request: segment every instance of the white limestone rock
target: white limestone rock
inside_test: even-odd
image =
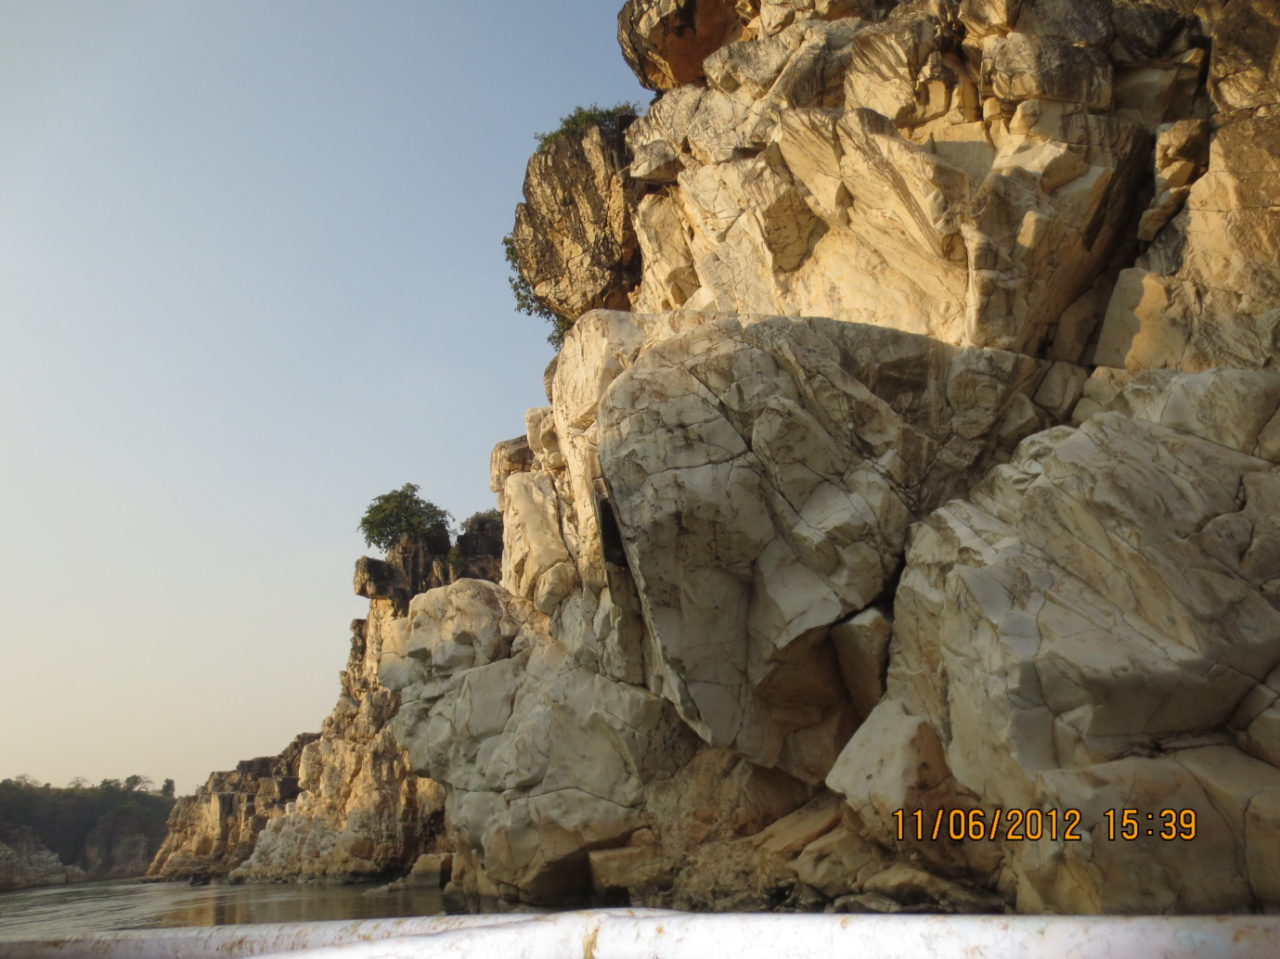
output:
[[[668,710],[660,699],[637,687],[615,683],[573,661],[562,646],[545,635],[545,618],[495,584],[463,580],[417,597],[410,606],[409,627],[383,654],[383,682],[403,695],[396,733],[407,747],[414,770],[448,786],[448,818],[460,852],[496,891],[532,902],[556,902],[556,897],[590,885],[582,850],[624,844],[631,833],[649,824],[642,808],[645,781],[665,760],[653,743],[661,737]]]
[[[454,892],[546,903],[595,892],[700,908],[844,900],[846,908],[1128,912],[1275,908],[1280,889],[1274,850],[1280,752],[1280,385],[1276,365],[1275,55],[1280,27],[1265,1],[967,0],[894,4],[854,0],[628,0],[618,20],[624,58],[659,98],[625,131],[627,171],[609,166],[609,198],[582,218],[633,226],[640,270],[628,312],[579,309],[604,300],[557,268],[546,275],[577,320],[547,378],[549,405],[526,415],[526,436],[495,449],[491,479],[507,524],[502,586],[459,583],[417,599],[382,654],[382,678],[407,698],[398,732],[418,772],[441,777],[458,850]],[[992,815],[996,809],[1078,810],[1080,838],[961,840],[916,834],[913,816]],[[1107,839],[1105,812],[1125,807],[1195,809],[1201,840]]]
[[[908,524],[935,504],[968,488],[990,462],[1047,419],[1030,401],[1046,368],[1016,354],[953,348],[910,334],[818,319],[712,318],[674,335],[662,335],[693,320],[633,317],[649,342],[603,391],[596,417],[598,465],[647,626],[646,664],[658,677],[652,687],[674,703],[685,721],[712,745],[731,745],[754,762],[779,767],[811,783],[823,777],[859,715],[840,677],[827,629],[878,598],[897,566]],[[569,336],[570,356],[608,352],[583,341],[606,338],[622,319],[587,317]],[[575,396],[573,361],[559,368],[556,396]]]
[[[1276,531],[1269,517],[1280,488],[1279,456],[1260,457],[1259,435],[1275,415],[1280,377],[1237,371],[1129,383],[1075,429],[1060,427],[1027,439],[1010,465],[999,467],[963,501],[951,502],[913,532],[896,601],[887,695],[845,750],[827,781],[848,798],[872,836],[884,842],[898,826],[893,810],[932,807],[886,787],[901,782],[899,774],[865,779],[861,772],[912,742],[933,742],[932,781],[947,784],[949,806],[975,804],[991,819],[995,809],[1078,810],[1080,838],[994,843],[1000,863],[975,863],[972,842],[951,849],[927,842],[921,852],[940,866],[962,864],[1009,891],[1019,909],[1099,912],[1217,911],[1241,904],[1275,905],[1265,818],[1249,831],[1249,810],[1269,808],[1280,782],[1264,733],[1270,693],[1265,681],[1280,662],[1280,604],[1276,592]],[[1197,841],[1172,841],[1144,831],[1167,809],[1195,809]],[[1143,832],[1134,843],[1108,838],[1106,810],[1138,809]],[[1244,413],[1231,429],[1219,429],[1215,414]]]

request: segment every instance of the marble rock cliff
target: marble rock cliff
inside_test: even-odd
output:
[[[502,524],[495,520],[479,523],[459,539],[460,558],[453,564],[425,549],[403,543],[390,551],[385,561],[364,557],[355,566],[354,591],[371,602],[368,618],[354,621],[347,667],[339,676],[341,696],[318,734],[299,735],[279,756],[241,762],[233,772],[214,773],[195,796],[180,798],[169,820],[169,834],[147,873],[154,879],[186,878],[194,873],[228,877],[233,881],[348,881],[397,875],[409,869],[420,855],[437,851],[442,839],[443,790],[431,781],[413,774],[390,726],[399,706],[399,696],[381,685],[376,675],[387,629],[396,617],[405,615],[412,595],[452,582],[461,576],[497,578]]]
[[[146,873],[149,879],[170,879],[187,878],[197,873],[212,876],[226,876],[251,855],[259,833],[271,817],[282,813],[286,804],[298,795],[298,765],[302,751],[317,739],[317,734],[302,734],[294,739],[279,755],[240,761],[234,770],[213,773],[194,795],[178,798],[168,820],[168,834]]]
[[[574,324],[547,376],[548,406],[527,412],[524,435],[495,447],[491,481],[506,523],[500,583],[463,580],[421,593],[384,626],[379,677],[402,701],[393,725],[414,772],[441,784],[459,901],[618,901],[712,908],[825,908],[842,911],[1211,912],[1280,908],[1280,191],[1276,145],[1280,17],[1269,0],[628,0],[618,19],[623,56],[656,98],[615,149],[596,131],[568,135],[532,161],[514,241],[528,281]],[[590,202],[549,204],[576,169],[591,169]],[[540,204],[560,218],[540,230]]]

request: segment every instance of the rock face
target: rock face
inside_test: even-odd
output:
[[[636,210],[636,226],[643,257],[643,283],[632,303],[640,312],[675,308],[826,316],[923,333],[956,345],[992,346],[1031,354],[1054,342],[1055,358],[1078,362],[1097,316],[1083,310],[1064,316],[1068,306],[1089,291],[1120,242],[1156,126],[1196,110],[1194,98],[1169,96],[1167,105],[1141,115],[1121,107],[1112,60],[1100,50],[1113,36],[1110,6],[1041,34],[1038,20],[1021,29],[943,4],[911,3],[874,22],[827,14],[754,22],[759,36],[722,45],[704,59],[705,85],[685,85],[666,94],[628,131],[633,175],[651,186]],[[1151,56],[1178,59],[1190,41],[1179,33]],[[1174,66],[1166,70],[1180,82],[1197,68]]]
[[[197,873],[213,876],[226,876],[250,856],[260,833],[271,817],[282,815],[286,806],[299,792],[299,762],[304,748],[317,740],[318,734],[301,734],[280,755],[241,761],[233,771],[213,773],[195,795],[179,798],[168,820],[169,833],[147,872],[148,879],[185,879]]]
[[[902,806],[902,784],[863,774],[887,753],[933,750],[926,809],[981,809],[990,822],[996,808],[1076,810],[1081,822],[1075,836],[1005,843],[1000,858],[971,844],[908,843],[937,869],[973,869],[1028,910],[1107,912],[1116,896],[1128,912],[1216,912],[1274,903],[1280,776],[1269,734],[1272,672],[1280,662],[1280,538],[1275,520],[1280,481],[1277,450],[1246,428],[1235,436],[1196,415],[1223,408],[1273,421],[1280,402],[1280,377],[1221,371],[1164,379],[1162,401],[1094,413],[1079,428],[1059,427],[1026,440],[1012,463],[995,470],[963,500],[946,505],[913,531],[896,600],[887,695],[848,746],[827,781],[857,810],[864,828],[883,842],[896,834],[893,810]],[[1140,827],[1130,843],[1107,829],[1108,810],[1139,809]],[[1175,841],[1161,836],[1165,810],[1195,810],[1194,843],[1189,819]]]
[[[512,237],[522,273],[540,301],[560,316],[572,320],[594,308],[626,308],[629,295],[639,281],[637,240],[631,220],[636,188],[624,171],[627,165],[626,146],[621,130],[606,132],[596,126],[554,138],[530,159],[524,186],[525,202],[518,206]]]
[[[440,851],[443,792],[435,783],[411,773],[405,751],[392,736],[391,723],[399,707],[399,696],[378,683],[377,668],[392,620],[407,613],[410,596],[467,577],[497,577],[503,532],[500,516],[483,514],[472,518],[449,559],[407,542],[391,549],[385,561],[364,556],[355,564],[354,592],[371,600],[368,619],[354,621],[347,668],[339,676],[342,693],[332,713],[323,721],[320,733],[300,736],[279,756],[241,763],[233,773],[215,773],[194,797],[180,799],[170,819],[170,833],[147,874],[153,878],[184,878],[196,872],[243,881],[349,881],[403,874],[422,854]]]
[[[443,798],[436,784],[413,776],[389,726],[399,706],[398,696],[379,685],[374,671],[382,650],[387,626],[410,585],[399,565],[365,559],[357,567],[357,589],[359,593],[362,574],[374,574],[362,584],[371,600],[369,618],[353,623],[352,648],[347,668],[340,676],[342,693],[332,713],[324,720],[319,737],[302,751],[297,770],[299,795],[280,814],[266,823],[249,858],[231,875],[234,880],[259,881],[302,880],[345,880],[378,877],[407,870],[421,853],[435,850]],[[388,571],[401,574],[398,578],[377,576]]]
[[[1152,207],[1167,225],[1152,234],[1152,247],[1121,275],[1108,308],[1097,363],[1132,370],[1171,368],[1196,372],[1219,366],[1274,370],[1280,351],[1277,304],[1280,293],[1280,209],[1276,205],[1275,183],[1280,173],[1280,81],[1275,50],[1280,39],[1280,11],[1267,0],[1244,0],[1204,12],[1212,50],[1208,68],[1208,90],[1214,111],[1202,130],[1175,127],[1162,132],[1154,163],[1158,193]]]
[[[627,370],[597,398],[596,428],[600,472],[641,601],[650,642],[640,650],[654,686],[705,741],[730,747],[760,765],[781,768],[804,782],[820,784],[857,718],[827,633],[831,625],[865,609],[882,595],[896,572],[909,524],[951,496],[964,491],[994,462],[1007,458],[1018,439],[1053,419],[1032,400],[1049,365],[995,350],[964,350],[915,335],[829,320],[733,317],[702,323],[637,353]],[[567,407],[580,398],[566,382],[556,421],[582,420],[582,412]],[[612,333],[629,321],[640,334],[653,319],[624,314],[599,325]],[[561,378],[579,375],[577,350],[561,359]]]
[[[81,881],[88,877],[80,867],[65,865],[55,853],[44,845],[30,828],[17,826],[0,820],[0,892],[31,887],[59,885]]]
[[[403,702],[393,726],[414,771],[440,784],[454,867],[449,892],[471,907],[496,898],[555,906],[587,899],[683,907],[1128,913],[1272,910],[1280,907],[1280,567],[1279,174],[1270,123],[1280,92],[1280,19],[1267,1],[988,0],[629,0],[618,19],[623,56],[658,99],[628,130],[613,193],[585,185],[573,215],[583,223],[630,222],[640,255],[630,312],[602,308],[601,284],[569,255],[538,290],[577,319],[547,377],[549,406],[527,412],[524,436],[496,446],[490,471],[505,525],[500,582],[460,580],[418,594],[383,628],[379,677]],[[557,197],[565,179],[536,157],[525,190]]]

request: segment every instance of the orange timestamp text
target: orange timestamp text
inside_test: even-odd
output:
[[[1078,809],[997,809],[990,811],[979,809],[938,810],[931,814],[918,810],[899,809],[893,812],[896,840],[1005,841],[1078,841],[1084,838],[1083,815]],[[1196,835],[1196,814],[1194,809],[1166,809],[1150,812],[1134,809],[1112,809],[1105,812],[1102,832],[1108,840],[1133,841],[1143,837],[1165,840],[1193,840]]]

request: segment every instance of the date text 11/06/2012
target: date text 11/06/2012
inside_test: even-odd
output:
[[[897,840],[936,841],[1037,841],[1043,839],[1079,842],[1083,837],[1083,814],[1077,809],[998,809],[990,811],[979,809],[939,809],[931,814],[918,810],[896,809],[892,815],[895,822]],[[1100,833],[1108,840],[1134,841],[1142,837],[1168,841],[1187,841],[1195,839],[1197,826],[1196,810],[1187,809],[1162,809],[1150,812],[1134,809],[1108,809],[1103,814]]]

